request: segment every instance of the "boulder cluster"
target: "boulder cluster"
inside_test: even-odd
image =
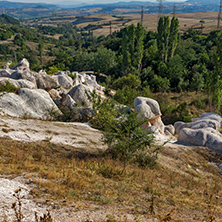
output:
[[[54,115],[61,115],[61,109],[66,109],[71,110],[77,114],[80,119],[84,118],[87,115],[93,115],[90,102],[85,92],[91,92],[94,90],[103,97],[104,95],[104,87],[100,86],[96,81],[96,77],[91,74],[81,73],[75,72],[71,73],[68,71],[61,71],[52,75],[48,75],[45,71],[42,70],[37,73],[30,70],[28,60],[23,58],[14,68],[10,68],[6,65],[0,71],[0,85],[4,85],[8,82],[15,87],[19,89],[16,94],[14,93],[1,93],[0,100],[0,110],[1,114],[8,115],[15,117],[24,117],[42,119],[44,120],[49,119]]]
[[[75,114],[75,119],[86,121],[95,114],[92,108],[92,105],[88,98],[87,93],[95,90],[101,97],[105,97],[103,87],[97,83],[96,78],[92,73],[82,73],[65,71],[61,71],[52,75],[48,75],[45,71],[36,72],[30,71],[28,59],[24,59],[11,69],[6,65],[0,71],[0,86],[9,83],[18,89],[16,93],[0,93],[0,114],[16,117],[20,117],[33,118],[45,120],[50,119],[54,115],[61,115],[65,110]],[[178,142],[201,146],[206,146],[218,152],[222,153],[222,135],[220,131],[222,128],[222,117],[213,113],[205,113],[196,119],[192,119],[192,123],[177,122],[173,125],[167,125],[166,127],[162,121],[160,108],[158,102],[152,99],[143,97],[137,97],[134,101],[134,107],[136,112],[138,112],[138,118],[142,120],[148,119],[141,127],[145,130],[153,132],[156,135],[160,135],[166,137],[172,136],[178,134]]]

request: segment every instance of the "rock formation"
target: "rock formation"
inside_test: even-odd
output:
[[[53,114],[58,113],[56,114],[61,114],[61,112],[55,104],[49,95],[45,90],[39,89],[32,89],[22,88],[18,90],[18,94],[13,93],[9,93],[3,94],[0,98],[0,108],[1,114],[16,117],[18,117],[33,118],[46,120],[52,118]]]
[[[222,135],[218,130],[222,128],[222,118],[220,115],[213,113],[205,113],[201,115],[200,114],[200,118],[192,119],[192,122],[188,123],[180,122],[176,122],[174,125],[176,132],[178,135],[178,141],[181,142],[200,146],[204,146],[212,149],[218,151],[216,152],[222,153]]]
[[[173,135],[175,131],[173,126],[171,125],[167,126],[166,127],[162,121],[161,116],[162,115],[160,109],[158,102],[152,99],[144,97],[136,97],[134,101],[134,107],[136,112],[138,112],[138,118],[142,120],[147,119],[147,122],[142,125],[142,128],[146,130],[157,131],[153,129],[157,128],[159,132],[160,133],[166,135]]]
[[[104,95],[104,87],[100,86],[96,81],[96,76],[92,75],[93,74],[88,75],[84,73],[80,74],[77,72],[71,73],[68,71],[61,71],[53,75],[49,75],[43,70],[36,72],[31,71],[29,67],[29,63],[27,59],[22,59],[17,65],[12,68],[5,66],[0,71],[0,85],[6,85],[7,82],[19,89],[17,93],[1,93],[0,100],[0,107],[1,113],[12,116],[45,119],[49,118],[50,112],[56,112],[61,114],[59,109],[68,110],[75,115],[78,121],[82,120],[87,121],[88,117],[92,117],[94,115],[94,111],[89,107],[76,107],[75,104],[87,106],[91,106],[85,91],[92,92],[94,89],[99,95]],[[72,78],[76,76],[74,80]],[[27,90],[32,89],[34,90]]]

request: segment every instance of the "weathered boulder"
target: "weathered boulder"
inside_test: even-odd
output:
[[[138,118],[141,118],[139,119],[144,120],[145,118],[150,119],[151,119],[157,116],[161,116],[161,113],[160,108],[158,102],[152,99],[144,97],[136,97],[134,101],[134,107],[136,112],[138,112]]]
[[[9,77],[11,75],[11,71],[8,69],[0,69],[0,77]]]
[[[55,104],[49,95],[45,90],[39,89],[31,89],[23,88],[18,90],[18,94],[11,93],[7,93],[1,96],[0,99],[0,109],[2,114],[11,115],[9,116],[19,117],[34,118],[46,120],[46,119],[53,118],[52,114],[61,114],[61,112]]]
[[[195,145],[204,146],[215,150],[222,153],[222,134],[217,130],[222,128],[222,118],[220,115],[213,113],[204,113],[198,118],[192,119],[192,122],[188,123],[180,122],[175,122],[174,126],[178,135],[178,141]]]
[[[10,76],[11,79],[16,79],[16,80],[20,79],[24,79],[29,81],[32,82],[37,88],[37,85],[34,72],[29,71],[25,71],[15,70],[17,71],[13,71],[13,72]]]
[[[80,122],[88,122],[89,120],[90,119],[95,116],[95,112],[92,108],[86,107],[74,107],[73,106],[72,111],[74,115],[73,117],[75,121]]]
[[[61,70],[58,74],[54,74],[52,77],[57,80],[60,86],[65,89],[70,89],[73,85],[73,81],[71,77],[69,76],[68,76],[67,72],[63,72]]]
[[[10,78],[15,79],[25,79],[35,84],[37,88],[42,89],[49,90],[55,88],[57,88],[59,85],[58,81],[51,76],[46,73],[46,72],[41,70],[39,73],[34,72],[26,70],[15,70],[10,76]]]
[[[91,104],[89,100],[88,99],[86,92],[90,93],[91,91],[92,93],[92,89],[89,87],[85,85],[81,84],[80,84],[76,86],[71,89],[68,93],[73,99],[76,102],[82,105],[91,106]]]
[[[26,71],[30,71],[29,67],[29,63],[27,59],[23,58],[17,65],[10,69],[15,70]]]
[[[19,88],[26,88],[33,89],[35,88],[35,84],[34,84],[31,82],[25,79],[21,79],[17,80],[4,77],[3,77],[1,78],[0,79],[0,85],[6,85],[7,81],[8,82],[14,86],[14,87]]]
[[[174,126],[170,124],[170,125],[165,126],[164,131],[165,134],[168,135],[174,135],[175,134],[175,130]]]
[[[134,101],[134,107],[136,112],[138,112],[138,113],[137,117],[142,120],[146,119],[149,121],[145,123],[141,126],[141,127],[146,130],[150,130],[151,126],[153,126],[157,128],[161,134],[172,135],[173,135],[175,131],[173,126],[166,126],[166,128],[163,122],[162,123],[161,114],[162,116],[158,102],[152,99],[144,97],[136,97]]]
[[[183,128],[180,132],[178,139],[179,142],[183,142],[186,143],[200,146],[204,146],[214,150],[219,153],[222,153],[222,134],[216,130],[210,127],[204,127],[206,128],[197,129],[187,128]]]
[[[192,119],[192,122],[188,123],[185,123],[180,121],[175,123],[174,126],[177,134],[179,135],[181,130],[184,128],[199,129],[203,128],[210,127],[214,129],[218,129],[222,128],[222,117],[217,114],[213,113],[204,113],[198,118]]]
[[[46,73],[46,72],[42,70],[40,71],[38,72],[40,73],[33,73],[34,76],[36,80],[37,86],[40,89],[44,89],[48,91],[54,88],[60,87],[59,86],[59,85],[58,81],[51,76]]]
[[[75,102],[69,94],[63,94],[62,93],[60,102],[62,107],[66,107],[70,109],[72,109],[74,106],[76,102]]]

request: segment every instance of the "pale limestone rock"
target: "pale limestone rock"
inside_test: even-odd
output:
[[[16,80],[4,77],[0,78],[0,85],[6,85],[7,81],[8,82],[14,86],[14,87],[19,88],[25,88],[34,89],[35,87],[35,85],[31,82],[27,80],[23,79]]]
[[[89,87],[85,85],[81,84],[80,84],[76,86],[71,89],[68,93],[73,99],[76,102],[82,105],[91,106],[91,104],[89,100],[88,99],[86,92],[91,93],[92,91],[93,90]]]
[[[219,153],[222,153],[222,135],[216,130],[210,127],[206,127],[206,128],[197,129],[187,128],[183,128],[180,132],[178,139],[179,142],[187,143],[189,144],[201,146],[204,146],[214,150]]]
[[[0,107],[1,113],[12,116],[17,117],[35,118],[40,119],[48,119],[53,117],[50,115],[54,112],[55,113],[61,114],[61,112],[55,104],[49,95],[45,90],[39,89],[31,89],[23,88],[18,90],[18,94],[11,93],[7,93],[1,96],[0,99]]]
[[[30,71],[29,67],[29,63],[27,59],[23,58],[17,65],[12,68],[12,70],[29,71]]]

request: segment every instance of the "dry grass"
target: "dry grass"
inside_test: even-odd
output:
[[[110,15],[102,14],[97,14],[88,16],[84,16],[83,22],[80,21],[77,26],[83,28],[89,24],[97,25],[100,24],[108,23],[112,20],[112,31],[120,30],[120,29],[130,25],[131,24],[136,24],[141,21],[141,15],[134,13],[133,9],[117,9],[114,14],[118,17],[114,17]],[[204,19],[205,23],[204,26],[203,33],[206,34],[213,30],[217,29],[217,22],[218,12],[213,12],[205,11],[207,12],[185,13],[177,14],[176,16],[179,20],[180,24],[179,31],[182,33],[188,29],[192,27],[196,29],[201,29],[200,20]],[[144,17],[144,26],[147,31],[157,31],[158,14],[154,13],[146,14],[145,12]],[[61,17],[53,18],[53,21],[48,18],[44,18],[36,23],[40,24],[49,24],[54,25],[59,23],[64,24],[68,22],[72,23],[76,21],[76,16],[63,16]],[[94,31],[94,36],[105,35],[109,35],[110,31],[109,25],[105,25],[101,28],[99,28]],[[124,10],[124,15],[117,15]],[[170,18],[173,16],[169,14]],[[33,22],[30,20],[31,24]],[[97,19],[97,21],[93,20]],[[93,9],[96,10],[98,9]]]
[[[135,216],[144,215],[145,218],[158,217],[163,221],[211,221],[207,218],[216,218],[218,222],[222,217],[222,180],[221,176],[209,162],[216,161],[221,161],[221,157],[204,149],[188,147],[175,148],[169,147],[161,151],[158,169],[141,169],[134,165],[129,165],[124,169],[123,163],[108,158],[98,157],[92,154],[85,154],[72,150],[74,148],[55,145],[50,143],[33,143],[31,144],[18,142],[7,139],[0,139],[0,174],[22,175],[25,171],[27,177],[38,185],[32,192],[37,198],[45,198],[46,200],[57,201],[61,204],[72,205],[73,202],[77,203],[84,208],[89,202],[93,202],[97,204],[112,206],[117,212],[120,206],[124,214],[127,213],[135,214]]]

